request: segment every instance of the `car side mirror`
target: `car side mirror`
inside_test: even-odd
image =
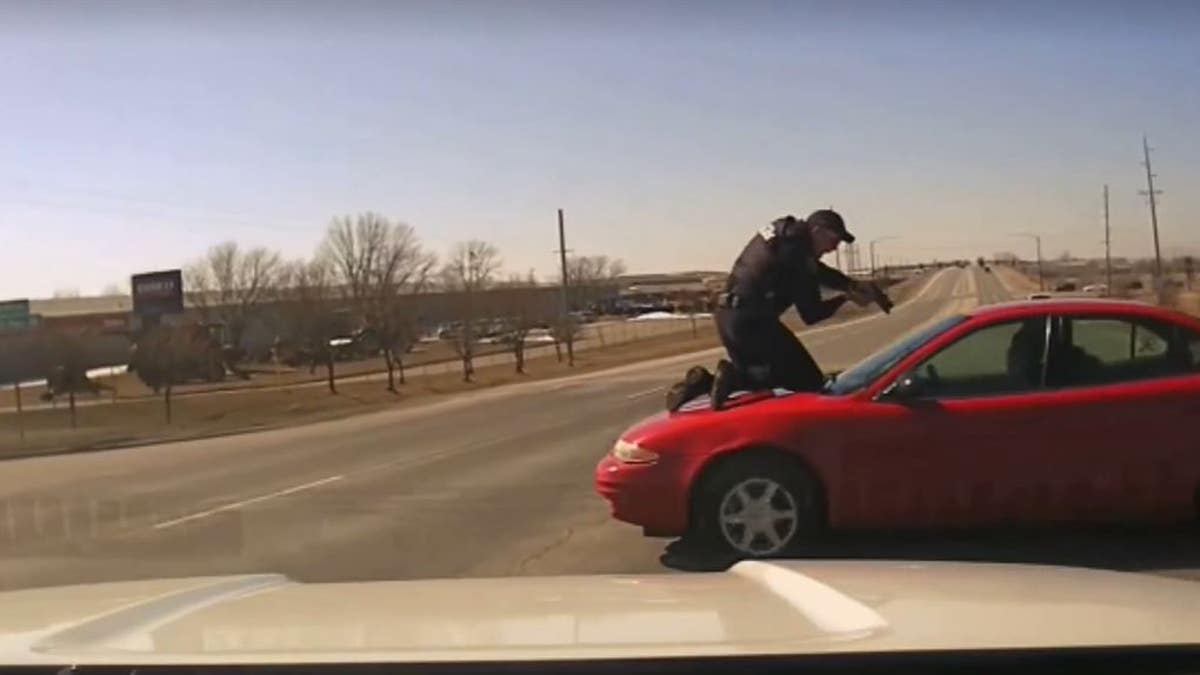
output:
[[[903,374],[883,392],[882,399],[900,402],[910,402],[922,398],[926,393],[925,383],[917,375],[913,370]]]

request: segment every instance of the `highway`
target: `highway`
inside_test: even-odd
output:
[[[638,528],[610,520],[605,504],[592,492],[592,468],[624,427],[662,408],[664,387],[695,361],[714,363],[720,352],[709,351],[568,378],[495,388],[428,405],[293,428],[228,437],[90,453],[8,461],[0,465],[0,589],[165,576],[276,572],[307,581],[662,571],[665,540],[644,538]],[[969,535],[841,536],[814,545],[811,555],[827,557],[952,558],[1013,560],[1159,570],[1190,577],[1200,565],[1200,538],[1189,531],[1093,531]],[[994,276],[973,268],[938,271],[914,297],[887,316],[878,314],[804,331],[801,336],[825,368],[841,368],[906,332],[944,314],[1009,296]],[[712,560],[666,560],[675,569],[706,569],[723,563]]]

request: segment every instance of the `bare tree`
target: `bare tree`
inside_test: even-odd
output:
[[[46,389],[41,398],[46,401],[54,401],[59,395],[67,394],[71,427],[75,429],[77,425],[76,404],[76,393],[96,394],[99,390],[99,386],[87,377],[83,341],[74,331],[41,329],[38,335],[40,345],[41,365],[45,373]]]
[[[410,314],[405,313],[401,310],[397,310],[391,318],[385,319],[385,327],[380,334],[380,342],[388,370],[388,390],[394,393],[397,378],[400,385],[406,384],[404,360],[406,356],[419,341],[419,333],[416,321]]]
[[[511,275],[507,281],[502,284],[503,290],[497,291],[504,294],[499,303],[504,315],[508,331],[504,338],[514,358],[516,374],[524,374],[527,339],[531,330],[546,321],[553,313],[543,302],[536,292],[538,284],[532,269],[527,276]]]
[[[308,362],[310,374],[315,372],[316,365],[325,363],[329,392],[336,395],[335,355],[329,341],[345,328],[345,315],[334,311],[333,269],[324,258],[319,257],[311,261],[296,261],[286,266],[286,294],[281,306],[281,313],[290,345],[277,338],[274,350],[275,358],[298,364]],[[284,350],[291,352],[284,356]]]
[[[189,265],[184,271],[185,283],[191,303],[199,309],[206,322],[219,322],[224,326],[226,342],[237,349],[241,348],[243,335],[252,316],[264,303],[277,297],[283,266],[279,253],[260,247],[242,250],[237,243],[229,241],[210,248],[205,257]]]
[[[501,264],[498,250],[492,243],[476,240],[456,244],[441,271],[442,283],[446,290],[459,292],[461,296],[459,305],[462,327],[460,334],[454,340],[454,348],[462,361],[464,382],[470,382],[474,373],[473,361],[476,343],[476,323],[480,318],[478,294],[492,285],[493,279]]]
[[[387,390],[395,392],[395,369],[415,339],[414,319],[404,301],[404,296],[425,290],[437,259],[424,249],[413,228],[404,223],[393,223],[379,215],[368,212],[352,218],[348,217],[334,219],[329,228],[321,253],[333,266],[345,297],[365,329],[375,332],[388,372]]]
[[[583,309],[599,298],[609,294],[613,291],[618,277],[626,273],[626,265],[619,259],[612,259],[605,255],[570,256],[567,261],[567,283],[568,311]],[[580,323],[573,315],[559,316],[554,326],[553,331],[558,362],[562,361],[561,344],[568,345],[568,354],[574,354],[573,346],[581,331]]]
[[[562,356],[561,345],[569,345],[568,353],[572,356],[568,365],[574,367],[574,351],[573,346],[581,334],[581,327],[578,320],[572,314],[560,315],[556,317],[551,333],[555,344],[557,361],[561,363],[563,359]]]
[[[567,259],[568,286],[576,288],[586,288],[593,285],[604,284],[610,284],[626,272],[626,267],[623,261],[619,259],[611,259],[607,255],[572,256]]]
[[[193,325],[173,326],[159,325],[138,337],[135,358],[131,360],[131,368],[143,383],[157,393],[162,393],[163,397],[166,424],[171,424],[173,419],[172,395],[174,387],[197,377],[211,378],[212,369],[222,368],[219,346],[211,339],[205,327]]]

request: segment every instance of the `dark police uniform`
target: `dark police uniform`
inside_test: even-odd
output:
[[[826,378],[814,360],[792,331],[779,320],[788,307],[795,307],[804,322],[810,326],[830,317],[847,301],[844,295],[822,299],[821,286],[838,291],[847,291],[854,283],[845,274],[820,262],[814,251],[805,221],[787,215],[762,228],[750,241],[735,261],[715,318],[720,338],[741,381],[748,388],[762,389],[780,387],[795,391],[820,390]],[[853,240],[843,227],[843,239]]]

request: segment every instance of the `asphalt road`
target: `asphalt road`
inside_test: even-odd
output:
[[[639,529],[613,521],[591,487],[592,467],[625,426],[661,408],[665,386],[696,360],[715,362],[716,351],[563,379],[493,389],[426,406],[255,434],[93,453],[8,461],[0,465],[0,589],[164,576],[275,572],[310,581],[577,573],[662,571],[665,540],[643,538]],[[1111,531],[845,536],[814,545],[811,555],[827,557],[949,558],[1041,562],[1158,570],[1189,576],[1200,566],[1200,538],[1189,531]],[[875,315],[808,331],[801,337],[827,369],[844,366],[905,332],[946,313],[1008,297],[995,277],[972,268],[937,272],[919,294],[887,316]],[[675,569],[711,569],[723,562],[684,555],[667,558]]]

